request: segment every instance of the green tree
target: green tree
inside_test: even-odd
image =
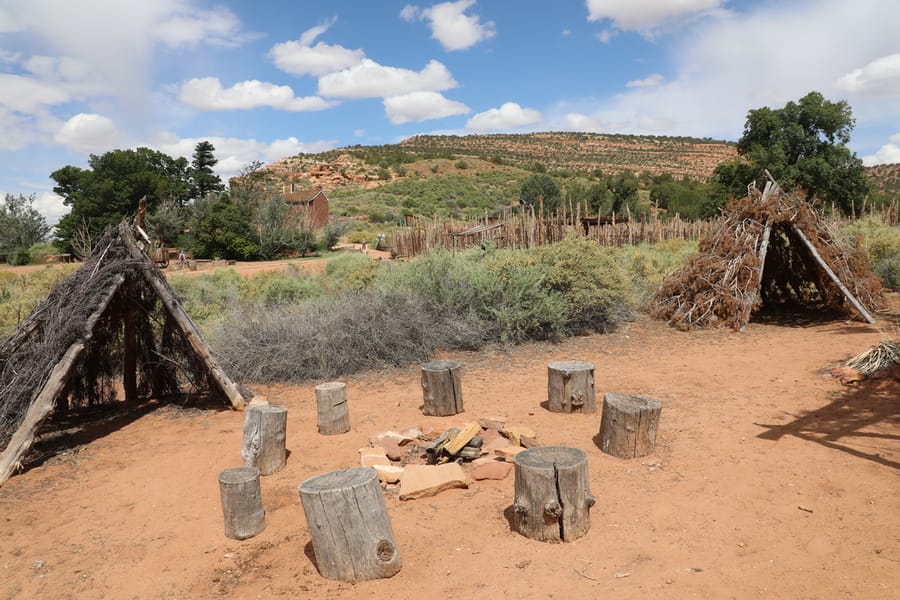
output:
[[[212,193],[224,191],[224,186],[219,176],[214,173],[213,168],[218,161],[215,157],[213,144],[207,141],[203,141],[196,144],[191,163],[190,172],[192,183],[192,194],[194,199],[205,198]]]
[[[545,214],[548,214],[555,210],[560,201],[561,195],[561,188],[557,181],[551,176],[544,173],[533,173],[524,179],[521,185],[520,194],[520,200],[523,205],[537,207],[542,203]]]
[[[194,208],[194,216],[191,228],[194,238],[191,248],[196,256],[214,258],[249,260],[257,257],[258,249],[253,228],[253,221],[250,207],[243,203],[234,201],[227,193],[216,197],[212,197],[196,200]]]
[[[758,180],[766,168],[784,189],[803,189],[811,201],[814,197],[827,204],[833,204],[846,214],[860,204],[869,191],[869,183],[864,174],[862,161],[846,147],[855,124],[850,106],[846,101],[831,102],[814,90],[796,102],[790,101],[782,109],[761,108],[749,111],[742,136],[738,143],[738,151],[747,167],[725,164],[716,169],[715,177],[732,195],[743,196],[750,181],[737,182],[737,176],[751,173]]]
[[[36,196],[32,194],[28,196],[21,194],[15,195],[7,193],[0,207],[0,259],[8,262],[15,257],[17,250],[26,250],[36,243],[45,241],[50,231],[45,219],[33,206]]]
[[[87,169],[71,166],[66,166],[52,173],[51,177],[56,183],[54,190],[72,210],[60,220],[56,228],[57,242],[64,251],[71,252],[73,239],[82,227],[87,229],[86,233],[96,239],[104,229],[136,214],[140,199],[146,196],[149,212],[153,212],[164,199],[183,204],[190,197],[190,187],[187,178],[187,161],[183,158],[175,159],[163,153],[143,147],[135,150],[114,150],[99,156],[91,154]]]

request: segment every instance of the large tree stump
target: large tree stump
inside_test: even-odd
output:
[[[258,467],[261,475],[270,475],[281,469],[286,461],[286,436],[287,408],[282,406],[266,405],[249,406],[246,412],[243,434],[242,455],[245,467]]]
[[[528,538],[548,542],[572,541],[584,535],[590,528],[590,509],[596,501],[590,491],[586,453],[580,449],[560,446],[545,446],[522,451],[515,456],[515,499],[512,509],[513,529]]]
[[[265,528],[265,514],[263,509],[259,481],[260,471],[254,467],[240,467],[227,469],[221,472],[218,478],[219,482],[221,502],[224,516],[225,535],[231,539],[243,540],[255,536]]]
[[[461,367],[459,362],[447,360],[435,360],[422,365],[422,384],[424,401],[423,408],[423,414],[430,416],[448,416],[457,414],[464,411],[461,384]]]
[[[342,382],[326,382],[316,386],[315,390],[317,402],[317,424],[319,433],[325,435],[341,434],[350,430],[349,413],[346,394],[346,384]]]
[[[572,360],[555,362],[548,364],[548,409],[554,412],[577,413],[596,413],[596,406],[594,384],[594,365],[589,362]]]
[[[604,398],[599,435],[601,451],[620,458],[635,458],[647,455],[654,451],[661,408],[661,402],[637,395],[620,393],[606,393]]]
[[[310,535],[318,569],[324,577],[345,581],[356,581],[391,577],[399,571],[401,566],[399,551],[395,544],[393,533],[376,471],[370,468],[354,468],[327,473],[304,481],[298,488]]]

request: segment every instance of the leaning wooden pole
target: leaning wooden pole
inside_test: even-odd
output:
[[[876,324],[875,320],[844,284],[840,280],[830,267],[827,264],[807,237],[803,233],[795,222],[792,226],[793,230],[803,242],[816,260],[823,269],[857,310],[866,320],[869,324]]]
[[[124,275],[117,275],[105,292],[100,303],[86,322],[83,337],[71,345],[61,359],[56,363],[36,398],[31,402],[21,423],[13,435],[4,451],[0,455],[0,484],[6,481],[19,465],[19,460],[31,446],[36,431],[54,408],[56,401],[66,384],[72,367],[80,357],[88,340],[92,337],[93,327],[104,312],[124,281]]]
[[[218,386],[228,399],[235,410],[243,410],[246,406],[246,401],[237,386],[227,375],[216,362],[212,356],[196,326],[184,310],[172,291],[159,272],[151,268],[149,260],[138,247],[127,223],[123,222],[119,227],[119,234],[134,259],[140,262],[140,268],[144,276],[157,293],[164,306],[178,325],[191,346],[207,367],[211,378]]]

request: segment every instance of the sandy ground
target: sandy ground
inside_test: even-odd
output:
[[[881,315],[879,328],[849,321],[753,323],[747,332],[679,332],[642,318],[615,334],[576,338],[557,345],[530,344],[503,351],[446,355],[462,362],[465,412],[454,418],[423,417],[419,366],[347,378],[352,429],[344,435],[317,434],[314,383],[298,387],[245,385],[288,408],[288,462],[282,471],[261,479],[267,529],[242,543],[225,538],[217,477],[224,468],[239,466],[243,414],[229,410],[167,406],[121,412],[118,419],[85,427],[61,453],[11,478],[0,489],[0,598],[392,598],[396,600],[446,597],[465,598],[900,598],[900,384],[890,378],[843,386],[829,375],[830,368],[897,332],[897,311]],[[401,501],[391,489],[385,495],[403,568],[393,578],[352,584],[324,579],[317,571],[296,486],[311,476],[357,465],[357,451],[371,435],[390,428],[443,425],[495,415],[536,430],[539,443],[578,447],[587,452],[592,493],[597,497],[587,535],[571,543],[547,544],[513,533],[504,514],[514,500],[514,478],[478,482],[425,499]],[[663,407],[655,454],[625,461],[601,453],[595,442],[601,416],[551,413],[540,406],[547,398],[547,363],[578,359],[596,364],[598,401],[608,391],[638,393],[662,401]]]

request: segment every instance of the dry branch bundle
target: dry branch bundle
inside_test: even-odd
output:
[[[873,308],[881,307],[883,297],[880,282],[869,270],[865,253],[840,243],[827,223],[805,199],[779,191],[765,195],[755,190],[750,196],[729,202],[715,231],[701,242],[698,253],[692,257],[687,265],[666,278],[654,296],[651,313],[680,329],[726,326],[739,330],[747,325],[752,314],[763,306],[794,305],[827,308],[851,315],[855,312],[840,288],[824,271],[813,254],[800,241],[801,236],[807,238],[824,262],[863,305]]]

